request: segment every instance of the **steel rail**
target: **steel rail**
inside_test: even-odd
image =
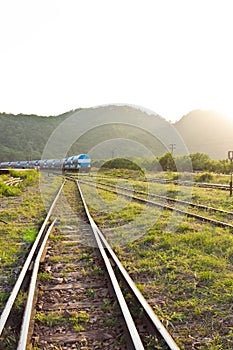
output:
[[[148,180],[147,178],[146,182],[159,183],[164,184],[169,184],[169,183],[177,185],[192,186],[207,188],[210,188],[224,190],[229,190],[229,185],[225,184],[207,183],[198,182],[192,181],[185,181],[179,180],[181,181],[173,180],[161,179],[157,179],[149,178]],[[111,177],[109,176],[101,176],[101,178],[111,179]],[[144,182],[146,181],[145,180],[140,180],[140,181]],[[119,178],[119,177],[121,178],[120,176],[116,176]],[[128,179],[126,178],[125,178],[126,180]]]
[[[135,196],[131,196],[128,194],[121,192],[108,189],[104,188],[101,188],[101,186],[97,186],[89,183],[88,185],[91,186],[98,188],[117,194],[143,203],[152,205],[165,209],[172,211],[174,211],[182,215],[186,215],[188,217],[194,218],[199,220],[201,221],[208,222],[220,227],[227,227],[231,229],[233,229],[233,225],[228,223],[210,218],[193,213],[189,212],[176,208],[163,204],[149,200]],[[85,182],[81,180],[80,182],[86,183]]]
[[[233,212],[226,211],[222,209],[220,209],[213,207],[209,207],[201,204],[197,204],[190,202],[182,200],[176,199],[166,196],[158,195],[153,193],[152,195],[150,192],[150,196],[153,197],[164,199],[168,201],[182,204],[186,205],[191,206],[194,208],[199,208],[205,210],[210,210],[224,214],[229,215],[233,215]],[[127,191],[132,193],[135,192],[139,194],[146,195],[146,192],[140,191],[134,191],[121,186],[118,186],[118,188],[123,189],[121,190]],[[98,184],[100,184],[104,186],[108,186],[112,188],[116,187],[115,186],[111,184],[107,184],[98,182]],[[88,179],[87,182],[91,182],[95,183],[95,181],[93,180]]]
[[[64,181],[61,186],[48,212],[46,217],[36,238],[29,253],[21,271],[15,284],[10,296],[9,297],[4,309],[1,315],[0,322],[0,335],[2,334],[3,330],[8,318],[11,311],[14,303],[19,291],[27,272],[39,243],[44,232],[46,226],[51,215],[53,209],[61,192],[64,185],[65,181]]]
[[[176,350],[180,349],[177,345],[172,337],[156,315],[151,307],[138,289],[133,281],[119,260],[106,240],[104,236],[100,230],[99,234],[104,246],[108,251],[111,257],[114,261],[124,279],[128,286],[131,290],[145,312],[147,317],[151,323],[155,326],[157,330],[165,341],[169,348],[173,350]]]
[[[185,181],[179,180],[181,181],[173,180],[162,180],[150,179],[146,181],[153,182],[154,182],[166,184],[170,184],[188,186],[193,186],[206,188],[210,188],[222,190],[229,190],[229,185],[221,184],[210,183],[206,183],[191,181]]]
[[[127,328],[130,335],[132,349],[139,350],[144,350],[144,347],[130,312],[118,282],[112,267],[101,241],[99,233],[100,233],[99,229],[92,218],[90,214],[86,203],[83,195],[78,181],[76,179],[76,182],[83,204],[89,221],[95,237],[98,247],[104,261],[114,290],[120,307],[122,311]]]
[[[20,334],[20,338],[18,344],[17,350],[25,350],[27,345],[29,328],[31,319],[32,310],[34,298],[35,291],[37,278],[39,268],[42,254],[43,254],[48,238],[53,228],[56,221],[56,218],[49,227],[41,245],[34,264],[28,293],[27,303],[24,312],[23,322],[21,328]]]
[[[130,288],[145,312],[148,318],[153,325],[160,334],[167,344],[171,350],[178,350],[180,349],[166,329],[155,314],[153,310],[142,295],[125,269],[113,251],[100,230],[97,226],[92,218],[89,213],[88,218],[89,216],[93,225],[94,229],[102,242],[102,249],[106,248],[108,252],[114,261],[129,287]],[[85,209],[89,212],[82,193],[78,181],[76,181],[82,198],[85,204]]]

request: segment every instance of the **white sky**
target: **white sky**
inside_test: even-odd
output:
[[[211,109],[233,117],[233,39],[232,0],[217,0],[78,0],[0,0],[0,112],[24,113],[46,115],[55,115],[80,107],[91,107],[103,104],[122,103],[137,105],[158,113],[166,119],[175,121],[193,109]]]

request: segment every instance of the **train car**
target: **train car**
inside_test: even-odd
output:
[[[15,165],[16,170],[17,169],[21,169],[22,167],[22,162],[21,161],[17,161]]]
[[[63,159],[62,162],[62,170],[65,171],[63,170],[68,170],[69,168],[69,157],[67,157]]]
[[[91,166],[91,161],[90,157],[86,154],[80,154],[61,159],[51,159],[23,161],[9,162],[0,162],[0,168],[4,168],[33,169],[40,169],[44,170],[48,169],[54,169],[67,171],[90,172]]]
[[[8,168],[8,162],[1,162],[0,165],[1,168],[3,169]]]
[[[48,162],[48,160],[46,159],[43,160],[42,159],[40,163],[41,169],[47,169],[49,165]]]
[[[61,170],[62,169],[63,159],[55,159],[53,163],[55,169]]]
[[[65,158],[63,161],[63,165],[62,167],[63,171],[83,172],[90,172],[91,166],[91,162],[90,157],[86,154],[78,154],[80,155],[76,155],[69,157]]]
[[[77,168],[79,172],[90,172],[91,166],[91,162],[90,157],[86,154],[81,154],[77,156]]]
[[[67,161],[66,165],[67,165],[69,170],[74,169],[76,169],[76,156],[72,156],[68,158]]]
[[[21,161],[20,164],[21,162],[22,169],[26,169],[30,168],[30,162],[28,161]]]

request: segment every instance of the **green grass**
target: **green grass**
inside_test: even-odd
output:
[[[37,312],[34,318],[35,320],[44,325],[49,327],[53,327],[62,324],[64,324],[67,320],[63,313],[59,312],[51,312],[46,314],[42,312]]]
[[[44,272],[39,272],[38,276],[41,281],[52,280],[53,278],[51,274]]]
[[[36,171],[32,170],[20,171],[16,171],[12,169],[9,170],[9,175],[0,175],[0,197],[5,197],[3,196],[10,197],[19,196],[26,187],[31,186],[38,182],[38,174]],[[10,179],[11,177],[15,178],[19,178],[23,180],[24,181],[20,182],[17,186],[10,186],[5,184],[4,182]]]
[[[34,242],[38,232],[35,228],[33,228],[25,230],[24,234],[23,235],[23,239],[25,242],[32,243]]]
[[[157,302],[152,302],[152,306],[165,326],[174,334],[177,342],[181,349],[192,348],[194,342],[198,343],[198,349],[229,349],[233,348],[232,331],[233,274],[233,234],[231,230],[217,227],[188,218],[177,215],[173,218],[171,212],[148,206],[146,215],[142,218],[143,205],[120,198],[115,198],[102,190],[98,190],[98,195],[93,196],[93,188],[82,185],[83,192],[88,201],[89,207],[91,212],[109,240],[113,242],[117,254],[134,280],[136,280],[140,289],[147,298]],[[193,188],[195,201],[230,210],[233,201],[222,191]],[[173,185],[152,184],[153,192],[160,193],[177,190]],[[138,225],[131,230],[124,230],[124,225],[138,221]],[[155,218],[154,223],[143,232],[143,227],[150,218]],[[180,195],[184,200],[189,195],[186,188],[182,188]],[[143,183],[131,179],[132,185],[142,188]],[[118,179],[112,177],[111,182],[117,184]],[[137,236],[140,226],[142,234]],[[107,205],[103,209],[103,199]],[[101,192],[101,200],[97,198]]]
[[[70,311],[72,312],[57,311],[46,313],[40,311],[35,314],[34,319],[40,323],[48,327],[54,327],[60,325],[65,325],[69,324],[73,326],[74,330],[78,332],[85,330],[83,326],[83,324],[88,323],[90,318],[90,315],[85,311],[80,310],[82,311]]]
[[[7,197],[12,196],[17,196],[21,193],[21,189],[19,187],[6,185],[5,183],[1,182],[0,183],[0,197],[7,196]]]
[[[90,287],[87,291],[87,294],[88,298],[94,298],[95,294],[94,290],[91,288]]]

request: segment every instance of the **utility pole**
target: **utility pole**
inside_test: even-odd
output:
[[[233,151],[228,151],[228,159],[229,159],[231,163],[229,164],[231,164],[230,167],[230,196],[232,196],[232,167],[233,155]]]
[[[174,151],[176,147],[176,144],[174,143],[172,143],[169,145],[171,149],[171,153],[173,156]]]

